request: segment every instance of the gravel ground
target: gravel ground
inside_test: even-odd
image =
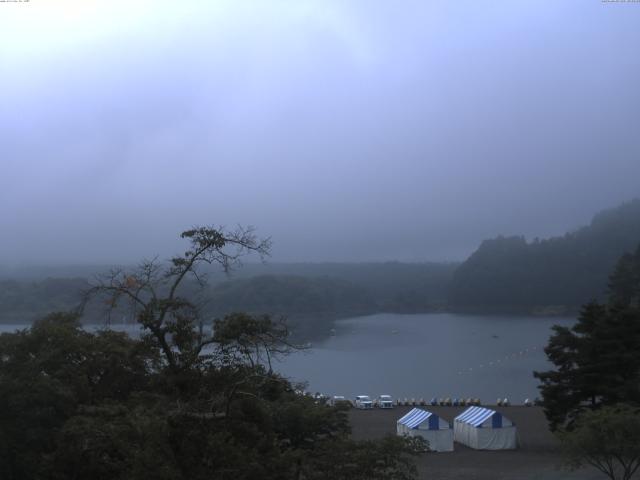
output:
[[[476,451],[455,442],[454,452],[444,453],[426,453],[417,458],[417,465],[420,473],[419,478],[435,480],[440,479],[505,480],[507,479],[538,480],[590,480],[603,479],[603,475],[593,469],[570,472],[560,468],[561,458],[558,452],[558,442],[548,429],[546,420],[540,407],[490,407],[499,411],[517,425],[519,449],[512,451]],[[396,434],[396,420],[414,407],[397,407],[390,410],[377,409],[368,411],[352,409],[350,415],[352,434],[355,439],[373,439],[382,437],[387,434]],[[421,408],[434,412],[450,422],[466,407],[428,407]]]

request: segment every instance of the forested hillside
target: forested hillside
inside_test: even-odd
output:
[[[352,264],[327,263],[323,264],[248,264],[236,270],[230,278],[213,271],[209,273],[209,286],[200,292],[193,283],[184,283],[182,294],[189,298],[198,295],[198,301],[207,319],[213,319],[238,310],[258,314],[266,313],[287,318],[297,336],[306,339],[327,335],[336,319],[384,311],[404,313],[429,311],[443,308],[446,302],[447,288],[456,265],[431,263],[411,264],[391,262],[387,263]],[[24,275],[18,280],[0,280],[0,323],[27,323],[52,311],[71,310],[79,304],[81,291],[89,287],[88,278],[38,278],[38,269],[31,269],[28,276]],[[103,306],[93,305],[84,312],[83,321],[88,323],[101,322],[104,318]],[[72,268],[44,269],[43,272],[62,275],[66,272],[76,274],[79,270]],[[114,311],[111,318],[113,322],[132,321],[125,312]]]
[[[286,317],[294,335],[299,339],[307,340],[315,337],[328,335],[334,320],[338,318],[377,312],[375,297],[365,289],[343,280],[326,277],[305,277],[285,275],[262,275],[255,277],[246,278],[214,284],[205,294],[207,300],[205,309],[208,318],[218,318],[233,312],[247,312],[255,314],[268,314]]]
[[[214,285],[224,282],[264,276],[277,277],[294,277],[327,281],[333,280],[365,290],[376,305],[388,311],[420,311],[426,306],[441,305],[447,302],[448,287],[458,263],[437,263],[433,262],[415,263],[390,262],[352,263],[277,263],[267,262],[263,264],[254,263],[246,264],[234,272],[232,277],[227,277],[218,272],[212,271],[209,275],[209,282]]]
[[[462,264],[444,263],[296,263],[256,263],[243,265],[229,277],[215,271],[208,271],[209,287],[200,293],[204,311],[209,319],[235,311],[245,311],[287,317],[303,337],[311,337],[327,334],[335,319],[378,312],[413,313],[445,309],[528,311],[536,309],[554,313],[568,312],[593,298],[603,298],[609,273],[621,255],[634,249],[640,241],[640,200],[635,200],[595,215],[590,225],[560,237],[528,242],[521,236],[503,237],[487,240]],[[72,309],[79,303],[81,290],[88,286],[87,279],[96,267],[64,267],[41,269],[33,268],[0,272],[0,277],[12,279],[0,280],[0,322],[28,322],[51,311]],[[103,317],[99,307],[85,313],[85,321],[97,321]],[[189,297],[191,287],[186,283],[184,293]],[[58,278],[44,278],[54,274]],[[88,274],[81,279],[79,273]],[[122,316],[113,319],[122,321]]]
[[[240,311],[257,313],[296,314],[347,312],[351,311],[357,313],[370,310],[373,300],[367,291],[348,282],[327,277],[311,278],[281,275],[277,276],[267,275],[216,284],[208,292],[212,311],[219,315]]]
[[[55,311],[70,310],[78,305],[81,299],[81,292],[89,286],[85,278],[48,278],[38,281],[12,280],[0,280],[0,323],[20,323],[29,322],[50,312]]]
[[[484,241],[477,250],[455,272],[451,286],[450,303],[457,308],[527,309],[554,306],[571,309],[591,300],[602,298],[605,294],[608,275],[621,255],[634,250],[640,241],[640,200],[637,199],[595,215],[590,225],[560,237],[527,242],[524,237],[500,237]]]

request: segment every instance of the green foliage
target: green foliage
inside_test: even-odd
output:
[[[623,308],[632,305],[640,308],[640,244],[634,255],[629,253],[624,254],[617,263],[614,271],[610,277],[609,282],[609,303]]]
[[[557,368],[546,372],[535,372],[535,376],[543,382],[540,388],[544,401],[545,412],[553,429],[566,426],[570,428],[577,417],[585,410],[620,403],[640,404],[640,274],[640,261],[640,248],[636,254],[623,256],[611,278],[610,302],[607,306],[593,302],[584,306],[576,324],[571,328],[556,326],[545,350],[549,359]]]
[[[280,315],[313,314],[326,314],[340,312],[357,314],[371,310],[373,300],[366,291],[347,282],[324,277],[318,278],[308,278],[292,276],[259,276],[251,278],[226,282],[214,286],[208,296],[211,300],[212,307],[218,314],[225,314],[236,311],[267,312]]]
[[[249,337],[254,347],[271,349],[281,330],[266,319],[237,315],[220,322],[220,331],[211,351],[203,360],[177,372],[158,359],[163,355],[158,346],[109,331],[92,334],[81,329],[75,316],[56,314],[41,321],[30,330],[0,336],[0,477],[7,480],[40,479],[145,479],[150,477],[163,479],[348,478],[413,478],[415,470],[410,459],[417,447],[392,438],[380,443],[350,441],[346,410],[318,404],[311,398],[297,394],[290,383],[267,369],[255,358],[227,354],[231,345],[243,351]]]
[[[87,299],[99,297],[111,310],[124,301],[146,333],[138,341],[111,331],[92,333],[82,330],[76,314],[53,314],[36,323],[31,329],[0,336],[0,476],[3,480],[86,479],[144,480],[151,478],[178,480],[230,479],[235,480],[385,478],[404,480],[414,478],[415,470],[410,458],[416,451],[416,445],[401,439],[387,439],[383,442],[352,442],[344,408],[328,407],[298,393],[294,386],[271,370],[270,358],[290,352],[287,327],[264,316],[235,313],[215,322],[214,335],[206,335],[201,329],[201,312],[181,294],[182,281],[189,276],[204,284],[197,264],[214,262],[227,269],[246,251],[262,251],[264,244],[242,229],[231,233],[198,228],[184,233],[192,246],[167,266],[145,261],[134,271],[113,271],[90,289]]]
[[[147,478],[169,479],[180,478],[180,472],[175,466],[175,459],[168,439],[171,432],[164,412],[138,406],[131,408],[121,405],[108,403],[95,407],[82,407],[64,424],[57,437],[57,447],[47,467],[53,472],[52,477],[57,479],[80,478],[103,480],[126,478],[138,479]]]
[[[604,211],[596,215],[589,226],[556,238],[528,242],[522,237],[501,237],[483,242],[477,250],[455,272],[451,286],[450,302],[457,307],[470,307],[528,309],[544,306],[576,307],[594,299],[601,299],[605,290],[607,277],[614,267],[619,256],[634,248],[640,241],[640,198],[611,210]]]
[[[590,465],[596,468],[613,480],[630,480],[640,466],[640,410],[635,407],[620,405],[619,406],[603,407],[594,411],[588,411],[579,416],[576,427],[571,431],[564,431],[560,435],[568,465],[572,468],[576,469],[586,465]]]
[[[388,436],[380,441],[365,441],[355,442],[344,440],[323,444],[323,453],[316,458],[314,462],[310,462],[303,471],[305,479],[314,480],[409,480],[415,478],[417,471],[411,456],[426,450],[426,445],[423,439],[416,437],[404,437]]]
[[[44,458],[55,450],[58,432],[82,405],[124,400],[134,391],[145,386],[148,380],[147,369],[158,358],[140,342],[134,342],[124,335],[113,332],[101,332],[94,335],[81,330],[76,315],[53,314],[38,322],[28,331],[0,335],[0,434],[2,450],[0,454],[0,478],[36,478],[43,468]]]
[[[70,310],[78,304],[81,299],[80,292],[89,286],[85,278],[47,278],[37,281],[0,280],[0,321],[6,323],[28,321],[45,316],[48,312]]]
[[[289,288],[288,282],[294,283],[293,288],[299,288],[304,292],[308,288],[314,290],[324,288],[339,290],[345,289],[353,291],[354,298],[366,294],[370,301],[375,301],[375,306],[387,311],[420,311],[444,303],[447,297],[447,289],[453,273],[458,265],[454,263],[407,263],[395,262],[373,263],[270,263],[264,264],[246,264],[233,275],[239,284],[248,279],[258,277],[267,277],[264,287],[260,284],[256,285],[256,291],[266,287],[270,283],[279,281],[283,288]],[[229,280],[219,273],[211,272],[210,277],[212,284],[219,284]],[[305,280],[310,281],[309,285],[305,286]],[[275,287],[276,294],[281,287]],[[298,287],[294,285],[298,282],[302,284]],[[289,311],[276,313],[294,313]]]
[[[196,278],[189,275],[181,285],[181,296],[191,301],[203,303],[202,314],[209,319],[240,311],[256,314],[268,313],[275,317],[287,316],[292,333],[299,342],[327,335],[336,319],[380,312],[410,313],[431,311],[442,307],[446,301],[447,288],[456,264],[418,264],[392,263],[369,264],[246,264],[230,278],[222,273],[209,269],[206,262],[202,269],[210,284],[203,290]],[[41,317],[50,311],[75,309],[81,299],[77,293],[90,287],[85,279],[49,278],[45,280],[32,281],[0,280],[0,323],[24,322]],[[108,304],[95,302],[84,307],[83,321],[89,323],[101,322]],[[120,298],[116,309],[111,309],[111,321],[134,321],[124,298]],[[185,257],[176,257],[175,262],[184,265]]]

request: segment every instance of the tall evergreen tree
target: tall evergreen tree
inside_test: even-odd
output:
[[[615,269],[609,280],[609,303],[623,308],[631,305],[640,306],[640,244],[634,255],[628,253],[622,256],[616,265]]]
[[[568,233],[563,236],[527,242],[524,237],[514,236],[485,240],[473,254],[456,269],[450,287],[450,303],[457,307],[468,309],[506,309],[529,310],[547,306],[562,307],[573,310],[594,298],[604,302],[608,278],[622,254],[633,250],[640,240],[640,199],[635,199],[616,208],[604,211],[594,216],[590,225]],[[615,291],[628,296],[630,292],[624,293],[623,284],[635,283],[633,270],[638,271],[631,260],[634,256],[629,254],[621,262],[622,268],[612,280]]]
[[[609,301],[606,305],[592,302],[584,306],[576,324],[571,328],[556,326],[545,351],[549,359],[557,368],[544,372],[533,372],[542,383],[540,388],[547,417],[553,429],[565,426],[570,428],[576,418],[583,410],[596,408],[602,405],[611,405],[623,402],[640,405],[640,274],[640,246],[635,254],[624,254],[610,278]]]

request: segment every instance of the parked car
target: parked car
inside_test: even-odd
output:
[[[332,406],[345,405],[352,406],[351,402],[344,397],[345,396],[336,395],[332,397],[331,397],[328,403]]]
[[[359,409],[371,409],[373,408],[373,404],[369,396],[365,395],[358,395],[355,399],[354,406]]]
[[[393,401],[391,396],[389,395],[380,395],[377,400],[377,406],[380,408],[393,408]]]

